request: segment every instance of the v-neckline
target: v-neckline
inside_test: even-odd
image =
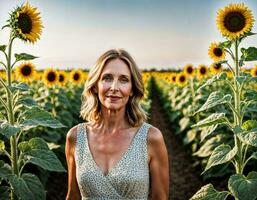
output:
[[[102,176],[107,177],[111,174],[113,170],[117,168],[125,157],[126,157],[135,141],[135,140],[138,134],[139,136],[140,131],[144,124],[144,123],[137,129],[135,134],[132,139],[128,147],[124,153],[123,153],[121,157],[116,163],[108,172],[106,175],[104,174],[103,170],[99,167],[94,158],[89,146],[89,143],[87,129],[86,123],[84,123],[84,126],[83,126],[86,139],[86,147],[89,153],[90,158],[98,171],[100,172]]]

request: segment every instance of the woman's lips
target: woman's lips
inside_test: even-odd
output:
[[[107,98],[108,98],[112,101],[119,101],[117,100],[121,99],[121,97],[113,96],[107,96]]]

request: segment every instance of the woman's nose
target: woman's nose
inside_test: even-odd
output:
[[[109,89],[114,90],[119,90],[118,87],[118,81],[116,81],[114,80],[111,85],[111,88]]]

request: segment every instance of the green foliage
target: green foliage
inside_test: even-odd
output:
[[[232,160],[237,153],[238,149],[236,146],[232,149],[231,148],[229,145],[221,144],[221,145],[217,147],[213,150],[211,155],[209,159],[204,172],[203,173],[212,167],[218,165],[223,164]]]
[[[46,196],[43,186],[37,176],[34,175],[29,173],[25,173],[20,177],[16,176],[18,175],[11,175],[13,176],[9,177],[9,180],[11,184],[14,189],[15,194],[23,200],[36,200],[34,199],[43,200],[47,197]]]
[[[230,192],[225,191],[221,192],[219,192],[216,190],[214,188],[212,184],[208,184],[208,185],[203,186],[194,196],[189,199],[192,200],[224,200],[228,197],[229,193]]]
[[[34,60],[32,59],[38,58],[38,57],[25,53],[21,53],[19,54],[14,54],[15,58],[16,58],[16,62],[23,60],[25,61],[30,60]]]
[[[21,123],[21,126],[23,130],[28,130],[35,127],[40,126],[55,128],[60,128],[65,127],[65,126],[51,116],[51,114],[44,110],[39,108],[40,107],[33,106],[33,107],[28,109],[23,113],[22,117],[23,119]]]
[[[257,189],[256,191],[257,185],[257,172],[250,172],[245,178],[245,176],[241,174],[237,174],[233,175],[229,178],[228,185],[229,190],[230,190],[234,197],[238,198],[240,200],[256,200],[257,196]]]

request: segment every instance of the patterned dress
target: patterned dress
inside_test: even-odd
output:
[[[86,129],[86,123],[79,124],[77,130],[77,138],[75,154],[76,170],[76,176],[81,195],[83,200],[115,200],[113,199],[147,200],[149,192],[149,168],[148,164],[147,141],[147,134],[151,125],[145,122],[144,122],[138,130],[131,142],[127,150],[115,166],[111,169],[107,175],[105,175],[95,162],[89,148]]]

